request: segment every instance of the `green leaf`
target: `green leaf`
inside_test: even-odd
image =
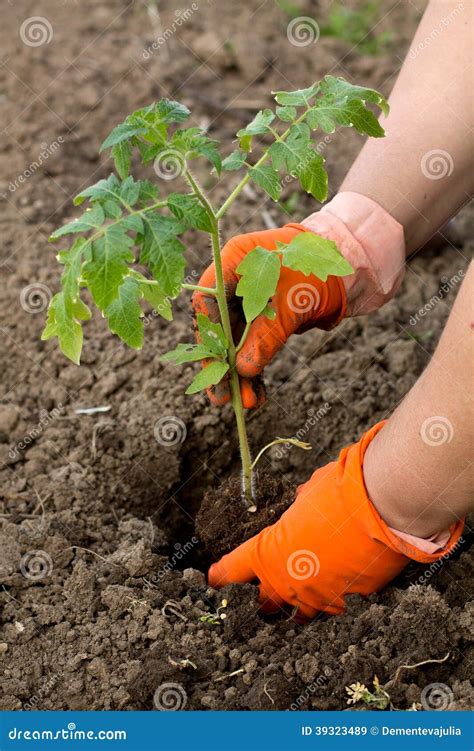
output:
[[[197,361],[214,357],[214,353],[201,344],[178,344],[176,348],[162,356],[160,359],[165,362],[170,362],[176,365],[179,365],[188,362]]]
[[[302,167],[297,170],[297,174],[302,188],[308,193],[312,195],[315,199],[321,202],[326,200],[328,192],[328,176],[324,166],[324,160],[322,156],[315,151],[311,149],[309,161],[307,160]]]
[[[93,229],[98,229],[103,223],[105,219],[104,209],[99,204],[95,203],[92,208],[86,210],[81,217],[67,224],[53,232],[49,239],[53,241],[64,235],[83,232],[88,232]]]
[[[136,280],[132,278],[127,278],[119,288],[118,295],[108,307],[104,313],[108,319],[110,330],[117,335],[127,344],[135,349],[139,349],[143,346],[144,331],[143,314],[139,302],[141,296],[140,283]]]
[[[133,176],[128,176],[122,183],[120,187],[120,199],[126,204],[132,208],[138,200],[140,192],[140,183],[134,180]]]
[[[97,201],[110,199],[114,199],[118,200],[120,197],[120,186],[121,184],[115,174],[111,173],[107,179],[101,179],[96,183],[88,187],[75,197],[73,201],[74,205],[81,205],[87,197],[92,201]]]
[[[159,193],[157,185],[146,179],[139,181],[139,201],[140,205],[146,205],[150,202],[155,202],[157,198]]]
[[[343,79],[327,76],[321,84],[321,98],[316,101],[306,117],[306,121],[313,130],[320,126],[324,132],[332,133],[338,125],[355,127],[360,133],[376,137],[383,137],[384,131],[373,113],[364,103],[369,102],[377,105],[384,113],[388,115],[388,104],[383,96],[375,90],[352,85]]]
[[[281,186],[278,172],[271,165],[264,165],[257,167],[257,166],[250,168],[248,174],[274,201],[277,201],[281,192]]]
[[[159,284],[153,283],[140,282],[140,289],[144,297],[152,306],[154,311],[160,315],[166,320],[170,321],[173,320],[173,315],[171,302],[169,297]]]
[[[271,320],[275,320],[276,316],[276,310],[270,305],[272,304],[267,304],[263,311],[262,310],[262,315]]]
[[[132,147],[129,141],[122,141],[122,142],[115,144],[112,148],[111,154],[115,164],[116,169],[120,177],[124,180],[128,175],[131,164]]]
[[[276,113],[280,120],[287,122],[292,122],[296,119],[297,115],[297,111],[295,107],[291,106],[285,106],[283,107],[276,107]]]
[[[299,124],[291,126],[289,134],[285,141],[276,141],[270,147],[268,152],[272,160],[274,167],[278,170],[283,168],[288,172],[294,174],[308,159],[308,155],[310,148],[310,130],[306,124]]]
[[[288,245],[279,244],[278,250],[282,252],[282,266],[301,272],[308,277],[312,273],[321,280],[326,281],[329,275],[344,276],[354,273],[352,267],[340,252],[335,243],[309,231],[297,234]]]
[[[49,307],[46,325],[41,336],[41,340],[45,341],[57,336],[59,346],[64,355],[75,363],[79,365],[82,348],[83,338],[82,328],[79,322],[90,317],[90,312],[86,305],[78,299],[75,303],[67,299],[64,292],[58,292],[51,300]]]
[[[237,149],[225,158],[222,162],[222,169],[228,171],[237,170],[244,166],[246,159],[246,154]]]
[[[172,232],[173,222],[175,231],[179,226],[175,218],[171,223],[171,218],[151,213],[144,216],[145,231],[140,262],[149,267],[155,279],[159,282],[167,295],[174,297],[178,294],[184,275],[185,261],[183,255],[184,247]]]
[[[245,135],[256,135],[268,132],[269,126],[275,118],[275,113],[270,109],[263,110],[260,110],[249,124],[236,133],[239,138]]]
[[[278,104],[285,106],[297,106],[306,105],[317,93],[319,89],[319,83],[315,83],[309,87],[289,92],[284,91],[272,92]]]
[[[99,150],[99,153],[110,147],[125,141],[127,141],[134,136],[141,134],[146,133],[146,128],[138,126],[128,123],[125,121],[114,128],[109,135],[103,142]]]
[[[335,103],[341,104],[347,101],[358,100],[364,102],[370,102],[376,104],[387,117],[389,110],[389,106],[387,100],[376,90],[351,84],[341,77],[335,77],[327,75],[321,83],[321,93],[325,96],[329,95]]]
[[[229,369],[229,364],[225,362],[213,362],[200,370],[195,377],[190,385],[185,392],[187,394],[193,394],[207,388],[220,382]]]
[[[212,229],[211,221],[206,211],[197,197],[193,194],[183,194],[173,193],[168,196],[168,206],[171,212],[183,223],[185,227],[194,227],[202,231],[210,233]]]
[[[83,238],[77,238],[69,250],[58,253],[58,259],[60,263],[64,264],[65,268],[61,278],[61,285],[66,299],[72,302],[78,298],[79,292],[79,279],[81,275],[84,245],[87,241]]]
[[[275,292],[280,273],[280,259],[277,253],[265,249],[258,246],[246,255],[235,271],[241,276],[236,289],[236,294],[243,297],[243,308],[245,316],[247,322],[251,322],[265,309],[268,302]]]
[[[91,257],[85,264],[83,268],[83,276],[90,290],[95,303],[103,312],[117,296],[124,277],[128,274],[129,268],[127,264],[134,261],[134,256],[130,249],[134,241],[127,235],[124,227],[120,224],[107,226],[103,235],[93,241]]]
[[[191,114],[189,109],[184,105],[174,100],[163,98],[155,106],[154,113],[159,116],[162,122],[167,124],[174,123],[179,123],[185,121]]]
[[[205,138],[201,138],[194,150],[200,155],[206,157],[213,166],[219,176],[222,169],[222,160],[217,146],[218,142],[214,140]]]
[[[228,343],[221,324],[210,321],[209,317],[203,314],[197,314],[197,320],[198,330],[202,345],[208,350],[212,352],[215,357],[225,357],[227,354]]]
[[[237,136],[239,139],[239,145],[244,152],[250,151],[252,138],[255,135],[263,134],[269,132],[269,126],[275,118],[275,115],[273,111],[269,109],[265,109],[258,112],[252,121],[248,125],[237,132]]]

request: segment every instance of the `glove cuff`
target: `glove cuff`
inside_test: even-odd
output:
[[[341,252],[354,269],[355,273],[342,279],[347,295],[347,315],[352,316],[363,315],[379,308],[394,296],[401,284],[404,275],[405,261],[405,247],[403,227],[384,209],[372,199],[354,192],[344,192],[337,195],[319,211],[306,218],[301,226],[335,242]]]
[[[420,548],[415,543],[416,538],[408,536],[401,532],[401,536],[385,522],[370,499],[365,484],[363,473],[363,462],[366,451],[370,443],[376,435],[385,425],[387,421],[382,421],[374,426],[364,434],[358,443],[341,452],[340,458],[344,463],[344,469],[359,485],[365,489],[366,499],[366,507],[360,517],[363,524],[366,528],[367,533],[374,539],[384,543],[391,550],[404,556],[409,559],[422,563],[432,563],[450,554],[459,542],[464,526],[464,521],[459,521],[449,528],[448,539],[433,553],[427,552],[426,547],[420,537]],[[348,453],[344,462],[344,452]]]

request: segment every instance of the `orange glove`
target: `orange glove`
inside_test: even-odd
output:
[[[346,298],[342,278],[330,276],[325,283],[313,275],[308,276],[288,268],[282,267],[276,291],[271,303],[276,313],[274,321],[261,314],[253,323],[244,344],[237,356],[237,370],[241,378],[241,389],[244,407],[251,408],[258,406],[265,400],[263,385],[260,377],[264,368],[293,333],[300,333],[315,326],[324,329],[331,329],[345,316]],[[271,251],[276,249],[277,241],[288,243],[296,235],[308,229],[298,224],[288,224],[282,228],[239,235],[227,242],[221,253],[226,291],[235,341],[238,342],[245,326],[245,322],[239,298],[234,295],[239,279],[236,269],[247,253],[259,245]],[[195,291],[192,300],[195,315],[201,313],[208,316],[215,322],[220,319],[216,298]],[[214,405],[221,405],[230,400],[229,382],[225,380],[207,392]],[[199,285],[208,287],[215,286],[215,264],[211,264],[200,278]]]
[[[407,565],[410,559],[428,564],[444,556],[454,547],[462,532],[463,521],[451,528],[448,542],[438,553],[428,554],[401,538],[386,525],[368,497],[363,478],[363,458],[369,443],[385,423],[379,423],[362,436],[356,444],[342,450],[337,461],[315,471],[310,480],[298,488],[295,502],[282,516],[279,521],[247,541],[209,568],[209,582],[215,589],[231,582],[248,582],[257,577],[260,581],[260,598],[264,612],[273,612],[287,603],[295,608],[299,617],[312,618],[319,610],[335,614],[344,611],[344,596],[353,593],[367,595],[381,589]]]

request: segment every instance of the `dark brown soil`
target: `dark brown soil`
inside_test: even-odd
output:
[[[240,476],[232,476],[215,488],[211,488],[205,493],[196,518],[196,532],[202,542],[216,560],[276,521],[293,502],[295,494],[295,488],[291,486],[279,476],[273,477],[266,472],[255,474],[255,504],[258,510],[254,513],[248,512],[242,498],[242,486]]]
[[[219,13],[207,2],[148,59],[142,53],[158,35],[144,2],[123,0],[70,2],[19,0],[2,5],[0,189],[1,199],[0,323],[2,338],[0,409],[0,687],[1,709],[154,709],[168,683],[176,684],[185,709],[345,709],[346,685],[358,681],[371,685],[375,674],[389,690],[394,706],[407,710],[429,684],[444,683],[452,694],[452,708],[474,707],[472,684],[473,578],[469,528],[456,554],[442,566],[411,567],[397,581],[370,599],[350,598],[347,614],[300,627],[282,617],[266,620],[258,612],[254,585],[234,586],[217,593],[207,586],[204,573],[210,560],[195,530],[195,517],[205,493],[239,469],[231,408],[215,409],[202,397],[183,396],[195,368],[164,365],[157,356],[190,336],[189,301],[179,301],[173,324],[151,318],[143,352],[130,351],[109,333],[99,315],[85,327],[86,341],[81,369],[67,362],[52,342],[39,342],[45,314],[23,304],[29,284],[41,284],[46,297],[58,288],[59,269],[47,237],[56,226],[75,215],[70,197],[111,171],[110,162],[97,156],[99,143],[128,112],[166,94],[182,100],[193,110],[194,124],[208,124],[210,135],[228,143],[259,107],[270,104],[269,91],[306,85],[330,71],[389,92],[418,16],[413,3],[381,2],[382,30],[392,30],[393,48],[374,59],[335,39],[322,38],[317,45],[295,49],[287,40],[288,17],[276,2],[253,0],[238,3],[220,0]],[[344,321],[333,333],[313,331],[294,339],[266,372],[269,401],[249,419],[249,436],[255,452],[276,435],[298,435],[313,445],[313,452],[274,448],[262,458],[262,469],[293,488],[376,421],[390,413],[418,377],[436,345],[458,287],[454,282],[425,314],[411,321],[442,286],[466,268],[472,248],[469,208],[457,216],[451,234],[410,262],[403,288],[395,300],[371,317]],[[257,193],[245,195],[226,220],[224,235],[260,228],[270,215],[276,224],[300,220],[315,207],[309,197],[299,195],[290,214]],[[353,132],[323,146],[334,192],[362,142]],[[49,45],[25,46],[18,32],[30,16],[46,16],[54,32]],[[198,274],[209,258],[206,240],[190,236],[187,274]],[[43,147],[62,137],[58,150],[20,181]],[[172,28],[176,6],[166,0],[160,4],[162,29]],[[303,15],[324,14],[323,4],[295,0]],[[394,685],[397,667],[435,659],[445,661],[403,671]],[[78,407],[110,407],[94,415],[77,415]],[[221,184],[211,190],[217,203],[227,189]],[[214,614],[226,598],[225,621]],[[283,198],[291,200],[296,188],[289,184]],[[171,433],[156,424],[164,417]]]

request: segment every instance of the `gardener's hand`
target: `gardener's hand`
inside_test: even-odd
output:
[[[282,266],[276,291],[271,303],[276,313],[274,321],[261,314],[252,324],[247,337],[237,356],[237,370],[240,376],[243,402],[246,408],[257,407],[265,398],[263,384],[260,378],[264,368],[292,334],[301,332],[315,326],[325,329],[335,326],[344,315],[346,301],[343,282],[339,277],[330,276],[325,283],[313,275],[309,276]],[[234,334],[234,340],[238,342],[244,328],[245,322],[239,298],[234,295],[239,278],[236,269],[245,256],[258,245],[273,252],[278,242],[288,243],[294,236],[307,229],[301,225],[289,224],[282,228],[245,234],[234,237],[224,247],[221,254],[226,291]],[[195,315],[201,313],[209,316],[214,322],[219,320],[219,311],[215,298],[196,291],[193,296],[193,307]],[[228,381],[223,381],[208,392],[211,401],[217,405],[225,404],[230,398]],[[215,275],[214,264],[210,264],[198,283],[205,287],[215,286]]]
[[[296,500],[277,522],[243,544],[209,569],[209,584],[217,588],[232,582],[247,582],[260,579],[260,597],[264,611],[273,612],[286,604],[296,609],[298,619],[311,618],[319,611],[338,613],[344,611],[344,596],[353,593],[367,595],[382,588],[406,566],[410,558],[427,564],[442,557],[453,548],[462,532],[463,522],[458,522],[450,531],[450,539],[444,547],[434,554],[424,552],[401,538],[385,523],[368,497],[363,478],[363,461],[365,452],[371,440],[385,423],[380,423],[367,432],[356,444],[342,450],[338,460],[316,471],[308,482],[298,488]]]

